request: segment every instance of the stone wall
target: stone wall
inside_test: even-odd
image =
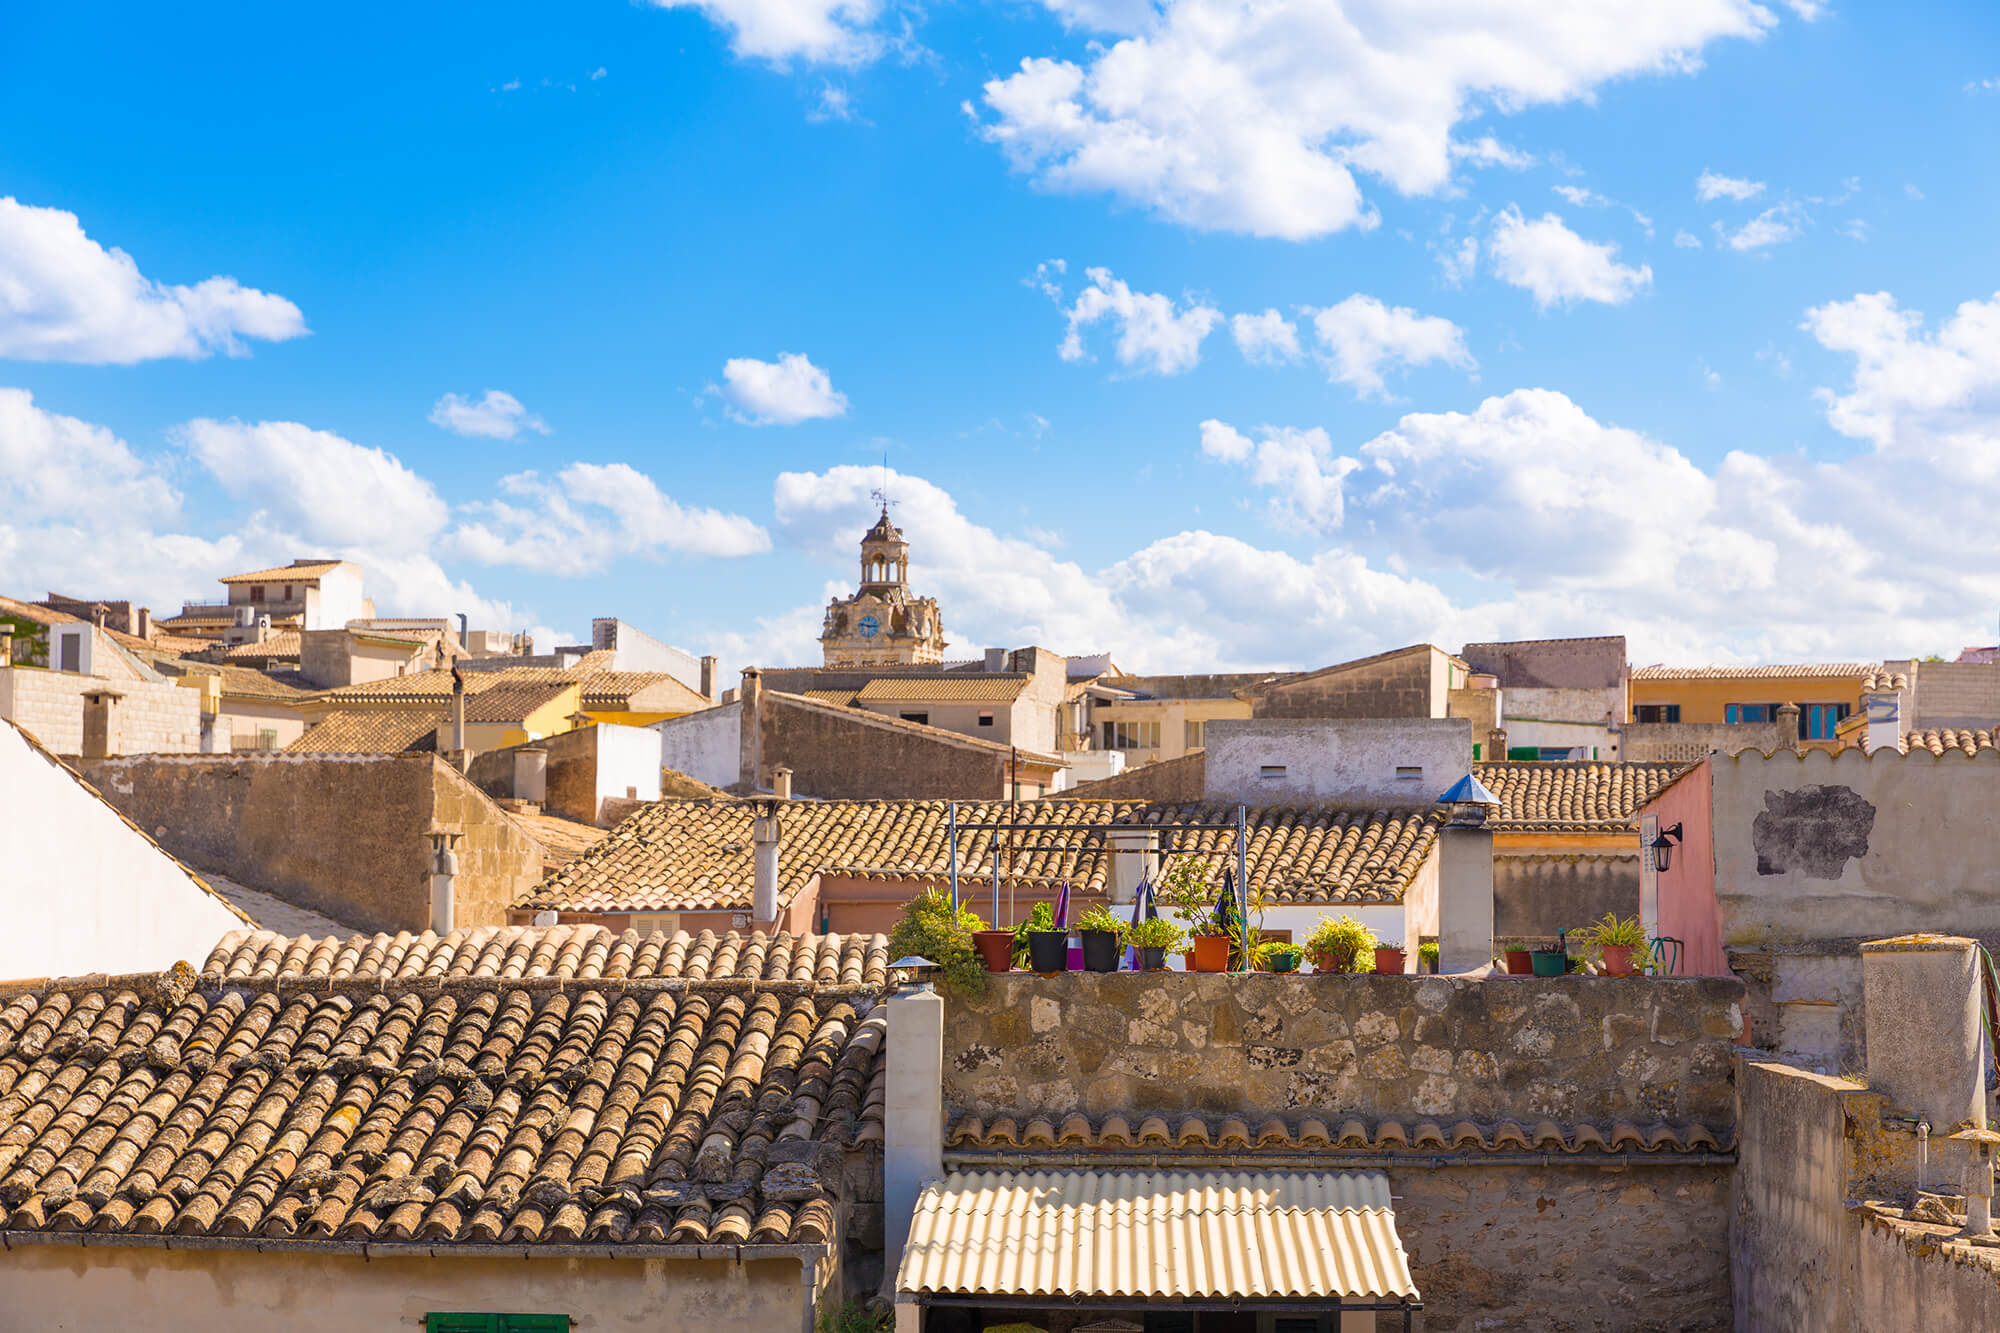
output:
[[[1497,978],[1120,973],[992,976],[982,999],[951,1002],[946,1016],[944,1101],[948,1120],[964,1113],[1017,1115],[1188,1113],[1380,1118],[1436,1117],[1602,1124],[1618,1119],[1729,1125],[1736,1115],[1730,1079],[1731,1040],[1740,1028],[1741,984],[1731,979]]]
[[[84,693],[108,688],[123,696],[117,703],[116,729],[121,753],[197,753],[201,747],[200,692],[167,682],[119,679],[114,682],[99,676],[15,667],[0,670],[0,717],[8,718],[32,734],[50,751],[67,756],[79,755],[83,748]]]
[[[1449,660],[1439,649],[1425,645],[1278,680],[1252,693],[1253,716],[1260,719],[1433,718],[1446,716],[1451,670]]]
[[[825,799],[919,799],[1003,800],[1007,793],[1008,751],[931,729],[921,730],[856,709],[839,708],[764,689],[759,709],[762,758],[757,785],[768,788],[776,766],[791,767],[795,795]]]
[[[1575,689],[1596,691],[1623,686],[1627,669],[1627,650],[1623,635],[1586,638],[1478,643],[1465,644],[1460,654],[1472,671],[1497,675],[1502,689]]]
[[[1923,728],[1964,722],[1988,727],[2000,718],[2000,665],[1990,663],[1922,662],[1912,664],[1914,680],[1914,708],[1905,712],[1905,720]]]
[[[1628,762],[1695,762],[1713,753],[1732,754],[1746,750],[1768,751],[1789,749],[1796,741],[1796,734],[1787,735],[1780,723],[1629,723],[1625,726],[1621,757]]]
[[[186,863],[370,931],[421,931],[430,927],[430,849],[425,834],[434,822],[461,833],[454,923],[458,928],[506,924],[506,907],[541,878],[540,847],[473,785],[434,755],[273,755],[141,757],[88,761],[80,766],[87,779],[121,812]]]
[[[741,703],[732,702],[655,724],[650,728],[660,733],[662,745],[661,764],[665,767],[714,788],[726,788],[738,782],[740,775]]]

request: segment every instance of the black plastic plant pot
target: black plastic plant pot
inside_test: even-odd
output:
[[[1087,930],[1080,932],[1083,961],[1085,970],[1091,972],[1114,972],[1118,970],[1122,951],[1119,946],[1117,932],[1109,931]]]
[[[1064,972],[1068,970],[1068,931],[1028,931],[1028,941],[1031,970],[1038,973]]]
[[[1164,947],[1146,947],[1140,949],[1140,961],[1142,969],[1146,971],[1154,971],[1165,970],[1166,966],[1165,956],[1167,951]]]

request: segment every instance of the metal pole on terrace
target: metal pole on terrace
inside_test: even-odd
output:
[[[1249,933],[1247,913],[1247,866],[1246,809],[1243,804],[1238,804],[1235,814],[1237,867],[1236,883],[1238,923],[1246,947],[1239,951],[1239,970],[1253,970],[1254,966],[1248,951]]]
[[[1000,918],[1001,859],[1001,851],[998,839],[994,839],[993,852],[992,891],[992,903],[993,921],[997,929]],[[1016,923],[1010,920],[1008,924],[1009,928]]]
[[[951,906],[955,920],[960,904],[957,829],[956,822],[956,801],[949,801],[947,807],[949,862],[949,875]]]

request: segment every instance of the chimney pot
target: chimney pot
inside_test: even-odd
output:
[[[717,700],[718,659],[711,655],[700,658],[699,692],[704,698],[712,702]]]
[[[753,821],[753,929],[771,930],[775,927],[778,915],[780,821],[774,807]]]
[[[1005,670],[1006,650],[1002,648],[986,648],[984,652],[984,670],[988,672],[997,673]]]
[[[792,785],[793,773],[790,768],[782,765],[773,770],[773,792],[776,799],[789,802],[792,798]]]

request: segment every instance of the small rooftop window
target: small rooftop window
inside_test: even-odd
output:
[[[1287,773],[1287,766],[1280,764],[1274,765],[1269,764],[1260,766],[1260,779],[1283,779]]]
[[[1423,770],[1421,766],[1398,766],[1396,770],[1396,777],[1398,781],[1421,781],[1423,776]]]

